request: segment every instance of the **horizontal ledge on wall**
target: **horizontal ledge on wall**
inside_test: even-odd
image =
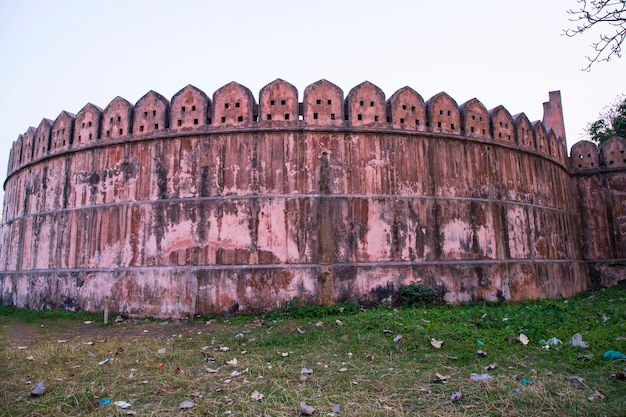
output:
[[[536,259],[510,259],[506,260],[488,259],[477,260],[471,259],[418,261],[401,261],[395,262],[391,261],[375,262],[333,263],[327,264],[319,263],[301,264],[303,263],[294,264],[290,263],[280,264],[234,264],[212,265],[173,265],[129,267],[94,268],[40,269],[36,269],[13,271],[1,271],[0,276],[7,275],[18,275],[35,274],[44,275],[64,273],[72,274],[79,273],[87,274],[92,273],[146,272],[164,270],[183,271],[206,270],[241,270],[296,269],[339,268],[355,267],[359,268],[414,267],[441,266],[471,267],[475,266],[507,264],[584,264],[588,261],[569,259]]]

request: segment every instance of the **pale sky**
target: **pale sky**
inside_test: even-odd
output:
[[[0,178],[4,183],[11,144],[31,126],[36,127],[44,117],[53,120],[64,110],[76,114],[88,101],[103,108],[118,95],[134,103],[151,89],[169,98],[189,83],[196,86],[212,97],[214,91],[233,80],[249,87],[257,100],[260,88],[280,77],[298,88],[300,102],[306,86],[323,78],[339,86],[345,93],[366,79],[381,88],[388,98],[406,84],[420,93],[425,100],[444,90],[460,104],[475,97],[489,109],[501,104],[512,114],[524,112],[531,121],[540,120],[549,91],[561,90],[568,146],[581,139],[585,125],[596,119],[605,106],[626,90],[626,57],[595,65],[590,72],[582,72],[595,37],[592,33],[576,38],[561,36],[564,28],[571,27],[566,10],[577,6],[576,0],[450,0],[441,2],[412,0],[214,1],[109,0],[105,1],[65,0],[0,0]]]

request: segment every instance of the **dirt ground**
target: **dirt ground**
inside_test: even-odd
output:
[[[30,323],[22,323],[5,316],[0,316],[0,337],[5,339],[10,346],[27,346],[39,340],[64,340],[69,341],[80,339],[85,342],[89,341],[100,342],[108,338],[121,337],[132,340],[141,340],[141,338],[160,339],[168,338],[177,335],[194,334],[221,325],[214,322],[190,321],[153,321],[128,319],[118,323],[113,323],[106,326],[101,323],[93,323],[78,321],[59,320]]]

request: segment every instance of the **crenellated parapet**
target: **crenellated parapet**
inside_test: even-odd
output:
[[[584,140],[576,143],[572,146],[570,154],[572,172],[577,173],[593,172],[601,170],[626,167],[626,138],[615,136],[606,140],[599,145],[593,142]]]
[[[299,102],[297,89],[286,81],[278,79],[260,89],[258,105],[250,89],[235,82],[231,82],[217,90],[211,99],[202,91],[191,85],[184,87],[169,100],[152,90],[133,104],[117,96],[103,109],[90,103],[81,109],[77,115],[64,111],[54,120],[43,119],[37,128],[30,128],[15,141],[11,150],[8,175],[36,160],[107,141],[140,139],[178,133],[208,133],[225,129],[242,128],[248,129],[285,128],[383,129],[389,131],[420,132],[494,142],[532,152],[536,152],[567,166],[567,159],[564,138],[556,135],[562,128],[562,120],[556,116],[560,107],[560,97],[556,91],[550,94],[551,103],[544,103],[544,120],[531,123],[524,113],[513,116],[501,105],[489,110],[475,97],[460,105],[445,92],[438,93],[425,102],[421,95],[409,87],[400,88],[388,100],[380,88],[367,81],[352,88],[346,97],[340,88],[324,79],[305,87],[303,101]]]

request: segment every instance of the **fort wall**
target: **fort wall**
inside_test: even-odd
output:
[[[217,90],[211,98],[191,85],[180,90],[170,101],[152,90],[133,105],[118,96],[103,110],[89,103],[74,116],[66,111],[19,136],[11,150],[5,188],[4,223],[0,231],[0,278],[2,303],[31,308],[75,307],[97,312],[108,302],[110,310],[133,315],[177,316],[279,308],[295,296],[313,303],[336,303],[348,300],[369,304],[387,299],[400,285],[415,282],[440,287],[448,301],[510,300],[571,295],[588,287],[621,279],[622,234],[611,231],[624,217],[613,206],[620,203],[626,159],[617,158],[625,148],[623,138],[614,138],[599,151],[582,142],[572,147],[572,158],[568,158],[564,141],[560,96],[552,92],[542,121],[532,122],[523,114],[512,116],[502,105],[488,111],[476,98],[460,105],[443,91],[426,101],[410,87],[401,88],[387,100],[381,89],[366,81],[344,96],[342,89],[323,79],[306,87],[301,103],[295,86],[278,79],[260,90],[258,105],[250,90],[234,81]],[[594,238],[603,235],[608,247]]]

